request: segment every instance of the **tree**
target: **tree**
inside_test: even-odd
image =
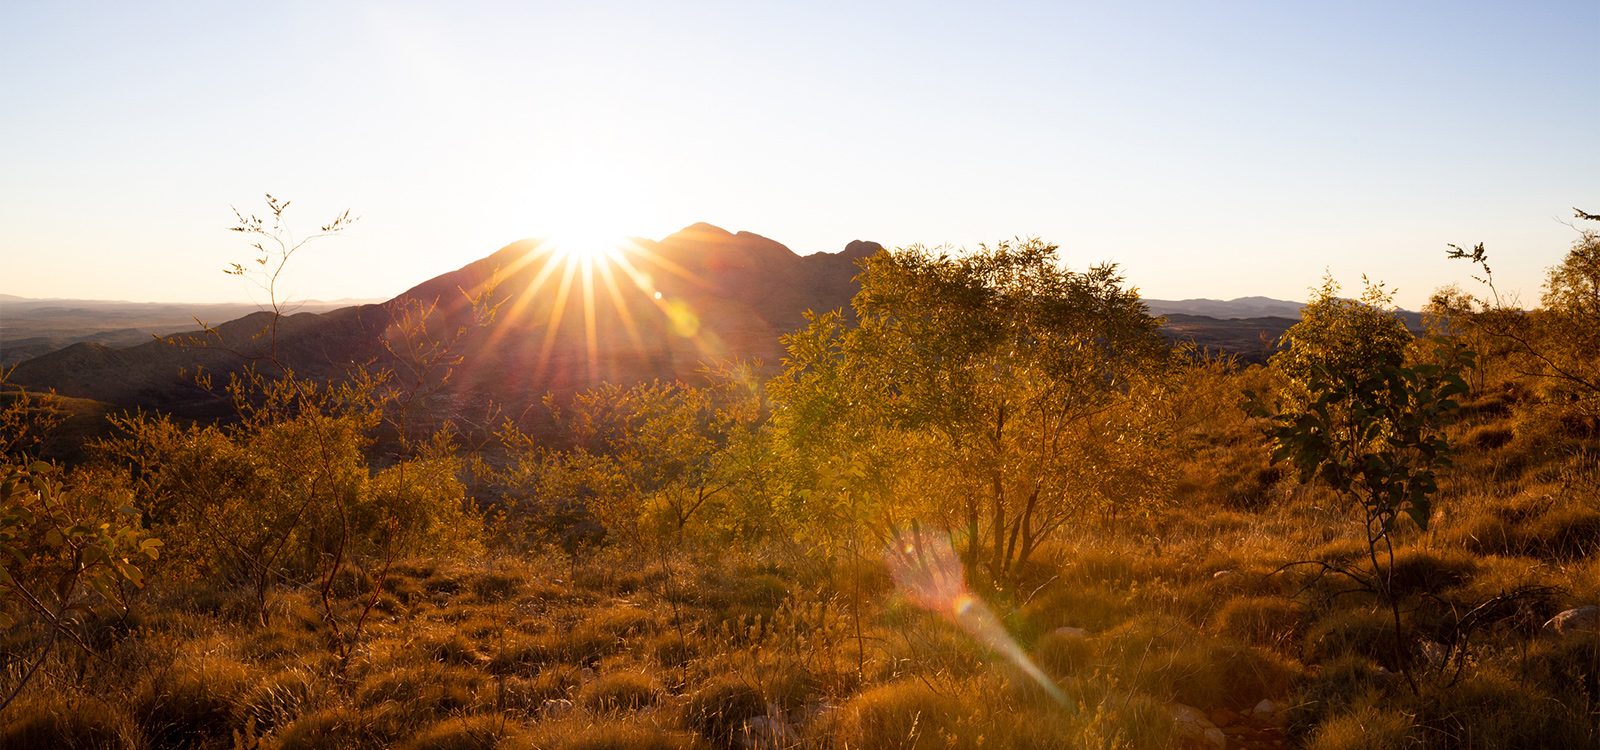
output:
[[[851,326],[839,314],[814,317],[810,329],[787,338],[790,356],[774,391],[789,428],[848,437],[870,433],[874,424],[888,424],[922,449],[922,500],[901,498],[900,510],[935,515],[965,531],[966,564],[1003,583],[1045,543],[1081,516],[1099,494],[1111,491],[1123,502],[1140,494],[1139,482],[1102,481],[1148,455],[1137,449],[1153,436],[1139,429],[1130,396],[1139,381],[1157,370],[1164,348],[1156,322],[1111,264],[1076,272],[1060,267],[1056,246],[1033,239],[981,247],[974,253],[957,256],[915,248],[881,252],[865,262]],[[841,445],[839,455],[859,453],[859,447]]]
[[[1482,275],[1473,277],[1489,290],[1485,299],[1465,293],[1436,293],[1433,306],[1459,327],[1493,343],[1496,351],[1510,361],[1515,372],[1542,385],[1547,400],[1571,408],[1588,419],[1600,419],[1600,324],[1600,233],[1583,229],[1562,262],[1548,270],[1539,310],[1526,311],[1501,299],[1494,284],[1485,246],[1480,242],[1470,250],[1451,244],[1449,258],[1467,260],[1482,269]],[[1600,217],[1575,209],[1578,220],[1600,221]]]
[[[1389,297],[1380,286],[1369,284],[1361,302],[1337,297],[1338,286],[1329,280],[1303,311],[1301,320],[1284,335],[1285,349],[1270,362],[1284,374],[1289,389],[1271,415],[1275,460],[1290,460],[1303,482],[1321,482],[1357,511],[1362,521],[1370,569],[1365,575],[1343,570],[1379,596],[1393,614],[1395,659],[1410,680],[1403,657],[1404,635],[1393,578],[1395,524],[1404,515],[1422,529],[1428,528],[1438,468],[1448,464],[1451,449],[1443,433],[1443,421],[1457,406],[1455,399],[1469,391],[1459,372],[1472,356],[1456,344],[1440,342],[1434,361],[1407,365],[1404,354],[1411,335],[1387,307]]]

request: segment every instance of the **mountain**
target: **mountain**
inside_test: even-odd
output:
[[[10,377],[14,383],[122,406],[141,406],[200,417],[224,412],[217,394],[197,386],[191,377],[198,369],[211,373],[214,384],[274,351],[278,361],[311,378],[336,378],[358,365],[394,366],[406,311],[430,306],[429,328],[439,340],[463,331],[453,350],[464,358],[445,397],[456,406],[492,401],[513,412],[548,392],[569,393],[604,381],[629,382],[652,378],[694,378],[705,363],[729,358],[760,359],[770,371],[781,361],[780,335],[803,325],[805,311],[847,307],[855,289],[856,262],[882,249],[875,242],[853,241],[841,252],[801,256],[776,241],[748,232],[733,233],[708,224],[695,224],[658,241],[632,239],[608,261],[572,257],[532,239],[513,243],[490,256],[427,281],[386,302],[288,315],[277,321],[275,337],[264,335],[273,317],[261,311],[215,326],[214,335],[197,344],[179,345],[158,341],[122,348],[86,341],[20,363]],[[479,320],[482,306],[495,309],[491,320]],[[468,296],[481,296],[484,303],[477,311]]]
[[[1251,296],[1225,300],[1200,298],[1171,301],[1172,300],[1145,299],[1153,315],[1172,315],[1203,316],[1220,320],[1254,318],[1285,318],[1298,321],[1303,303],[1258,296]]]
[[[244,303],[189,304],[66,299],[37,299],[0,293],[0,368],[77,343],[95,343],[114,348],[127,347],[150,341],[155,337],[195,329],[197,320],[214,323],[238,318],[261,309],[258,305]],[[334,302],[314,301],[296,302],[291,305],[291,311],[323,312],[361,302],[347,300]]]

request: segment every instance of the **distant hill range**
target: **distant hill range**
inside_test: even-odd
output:
[[[154,337],[195,330],[198,320],[209,324],[232,320],[260,310],[258,305],[243,303],[192,304],[180,303],[144,303],[120,301],[66,299],[36,299],[0,293],[0,367],[4,367],[78,343],[95,343],[115,348],[129,347],[151,341]],[[324,312],[372,300],[299,301],[290,307],[291,312]]]
[[[305,377],[335,378],[359,363],[385,367],[398,363],[384,341],[397,335],[396,321],[410,305],[433,305],[430,327],[442,337],[465,330],[455,349],[464,359],[444,397],[456,408],[490,400],[513,410],[537,402],[546,392],[569,393],[604,381],[631,382],[657,377],[694,379],[706,363],[730,358],[759,359],[771,369],[781,361],[780,335],[804,325],[805,311],[847,307],[855,289],[856,262],[882,249],[876,242],[855,241],[838,252],[801,256],[773,240],[748,232],[732,233],[707,224],[692,225],[659,241],[635,239],[611,262],[586,262],[532,240],[514,243],[481,260],[429,280],[386,302],[345,307],[321,313],[300,312],[281,318],[276,331],[276,358]],[[215,384],[268,354],[271,346],[262,334],[272,316],[259,310],[214,326],[215,334],[203,347],[153,341],[122,347],[86,340],[21,362],[10,376],[13,383],[121,406],[141,406],[197,417],[219,414],[225,405],[191,380],[198,368],[211,373]],[[490,290],[487,301],[496,308],[493,320],[481,325],[468,298]]]
[[[582,260],[531,239],[514,243],[485,258],[422,283],[386,302],[329,308],[331,303],[307,304],[277,322],[276,358],[304,376],[334,379],[360,363],[382,367],[398,364],[391,347],[404,309],[432,304],[431,327],[439,336],[465,330],[455,349],[464,358],[440,407],[454,410],[491,401],[514,410],[537,402],[546,392],[569,393],[606,381],[631,382],[653,378],[695,378],[705,363],[730,358],[761,360],[770,372],[782,363],[781,335],[803,325],[806,311],[847,308],[856,289],[857,262],[882,249],[877,243],[857,240],[838,252],[802,256],[766,237],[697,223],[658,241],[635,239],[610,262]],[[139,406],[203,418],[225,411],[217,394],[195,385],[192,374],[203,368],[216,383],[269,354],[268,313],[236,305],[154,305],[0,297],[0,319],[6,359],[20,360],[10,378],[14,383],[117,406]],[[1254,361],[1263,360],[1299,314],[1300,303],[1251,296],[1234,300],[1147,300],[1153,314],[1168,316],[1167,336]],[[150,337],[194,328],[193,319],[222,321],[203,345],[176,345]],[[491,321],[479,321],[469,297],[478,296],[496,310]],[[65,340],[69,344],[25,359],[29,347],[47,348]]]

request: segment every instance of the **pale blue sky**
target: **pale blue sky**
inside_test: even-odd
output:
[[[1418,307],[1435,286],[1467,279],[1469,268],[1444,260],[1444,243],[1488,243],[1500,279],[1535,303],[1542,274],[1571,244],[1570,205],[1600,212],[1600,2],[1529,3],[1269,2],[1073,3],[277,3],[257,9],[222,3],[12,3],[0,7],[0,292],[36,296],[208,301],[243,298],[247,290],[219,270],[246,253],[228,227],[231,205],[255,209],[264,190],[295,200],[299,225],[310,228],[348,206],[363,218],[343,240],[315,247],[291,272],[290,293],[301,298],[386,297],[518,239],[585,222],[601,230],[656,237],[699,220],[767,235],[801,252],[836,251],[852,239],[965,246],[1022,234],[1060,242],[1071,265],[1111,260],[1149,297],[1305,296],[1326,268],[1351,285],[1363,272],[1399,287],[1401,304]]]

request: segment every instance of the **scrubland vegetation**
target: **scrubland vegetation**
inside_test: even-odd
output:
[[[49,395],[8,393],[0,529],[0,747],[211,748],[715,748],[1594,747],[1600,740],[1600,612],[1600,588],[1600,239],[1584,233],[1550,277],[1540,309],[1509,310],[1485,287],[1441,291],[1430,308],[1430,337],[1415,337],[1389,313],[1381,286],[1352,301],[1326,284],[1268,367],[1249,366],[1166,344],[1114,268],[1061,271],[1054,247],[1029,240],[952,258],[916,249],[881,253],[865,263],[853,311],[822,313],[787,339],[789,357],[772,379],[751,366],[722,365],[699,382],[607,386],[545,405],[556,428],[531,435],[509,420],[486,431],[422,419],[453,367],[449,331],[430,330],[424,307],[396,319],[409,368],[317,384],[265,363],[231,387],[238,418],[214,425],[130,412],[70,467],[32,457],[52,423]],[[1461,254],[1487,270],[1482,247]]]

